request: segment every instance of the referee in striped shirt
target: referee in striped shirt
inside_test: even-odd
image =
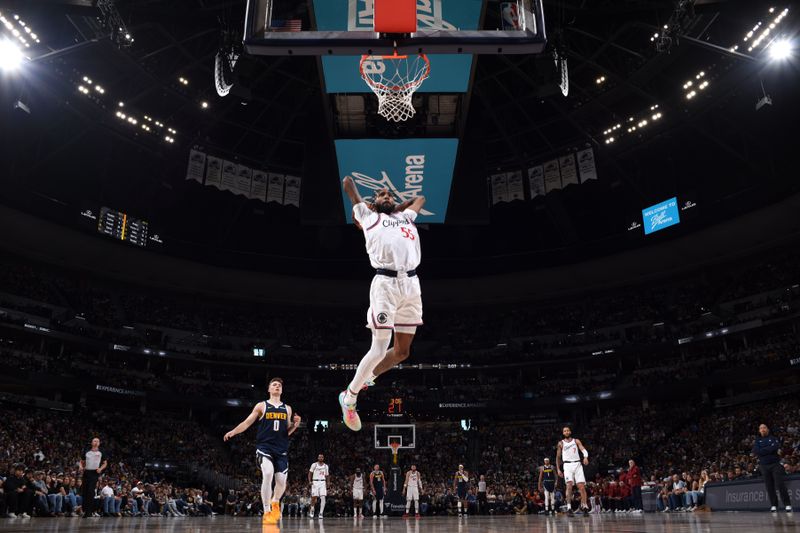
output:
[[[83,481],[82,494],[83,518],[91,517],[94,511],[95,501],[95,490],[100,476],[107,466],[107,461],[103,453],[99,448],[100,444],[100,439],[96,437],[91,440],[91,449],[86,452],[84,459],[80,461],[80,467],[83,473]]]

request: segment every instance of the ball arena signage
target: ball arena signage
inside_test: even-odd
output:
[[[756,510],[767,511],[770,506],[763,479],[757,478],[740,482],[715,483],[706,485],[705,492],[707,505],[714,511],[747,511]],[[795,506],[800,499],[800,476],[795,475],[786,477],[786,482],[790,497]]]
[[[425,139],[377,140],[336,140],[335,144],[341,180],[348,176],[352,177],[362,197],[369,202],[376,191],[387,187],[397,201],[402,202],[411,200],[423,194],[427,201],[417,220],[418,223],[444,223],[448,206],[458,143],[458,139]],[[345,216],[348,223],[352,222],[352,206],[343,191],[342,193]]]

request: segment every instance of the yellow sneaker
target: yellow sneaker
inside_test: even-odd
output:
[[[277,523],[279,515],[280,515],[279,507],[277,507],[278,510],[276,514],[275,510],[275,506],[271,506],[270,510],[266,510],[262,516],[262,525],[272,525]]]

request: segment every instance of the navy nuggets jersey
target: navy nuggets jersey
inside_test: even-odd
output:
[[[267,453],[282,454],[288,453],[289,444],[288,425],[288,412],[285,402],[276,407],[268,402],[264,402],[265,406],[265,412],[259,422],[256,439],[256,444],[257,450]]]
[[[556,477],[555,471],[552,465],[546,465],[542,467],[542,480],[544,485],[555,485]]]

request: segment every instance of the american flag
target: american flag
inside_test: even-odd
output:
[[[298,32],[302,30],[302,21],[299,19],[290,19],[286,20],[272,20],[268,31],[279,32]]]

